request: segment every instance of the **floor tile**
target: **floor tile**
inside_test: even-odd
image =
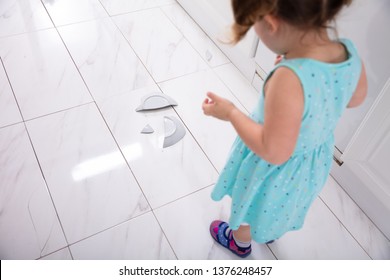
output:
[[[14,96],[7,77],[3,67],[0,63],[0,128],[4,126],[10,125],[23,121],[19,110]]]
[[[200,145],[216,168],[221,171],[225,164],[230,150],[234,140],[237,135],[230,123],[226,122],[210,117],[204,115],[201,107],[208,91],[211,91],[219,95],[232,101],[243,111],[245,110],[235,98],[227,87],[223,84],[212,70],[208,70],[189,75],[159,84],[164,93],[174,98],[180,104],[175,109],[186,124],[188,128],[197,140]]]
[[[53,26],[52,22],[50,18],[40,0],[31,0],[27,1],[13,0],[1,0],[0,5],[0,37],[24,33],[43,29],[52,28]]]
[[[206,63],[164,14],[160,9],[152,9],[114,17],[113,19],[148,70],[156,82],[159,82],[208,68]]]
[[[93,103],[26,122],[40,163],[51,193],[68,241],[71,244],[141,214],[149,209],[148,205],[127,165],[125,160],[116,145],[112,136],[95,105]]]
[[[176,258],[169,244],[152,212],[150,212],[141,216],[84,240],[71,246],[72,253],[75,259],[100,260],[136,259],[137,260],[174,260]]]
[[[66,241],[50,197],[44,180],[27,134],[24,124],[19,124],[0,129],[0,236],[0,259],[36,259],[66,246]]]
[[[59,32],[77,65],[90,91],[95,99],[103,99],[109,96],[126,92],[135,89],[154,84],[153,80],[126,40],[111,19],[103,19],[59,28]]]
[[[289,232],[269,246],[278,259],[287,259],[308,260],[312,259],[331,260],[348,260],[371,259],[350,233],[333,214],[320,199],[316,199],[313,204],[306,218],[303,228],[297,231]]]
[[[0,39],[0,54],[22,113],[23,118],[26,120],[72,107],[89,102],[92,99],[58,34],[54,29],[47,30]]]
[[[41,260],[72,260],[72,256],[71,255],[68,247],[65,248],[60,250],[44,257],[42,258],[39,259]]]
[[[110,15],[115,15],[132,12],[144,9],[148,9],[164,5],[171,4],[177,2],[174,0],[130,0],[132,1],[126,0],[100,0],[102,4],[106,9]]]
[[[136,112],[135,109],[141,104],[141,100],[145,95],[160,91],[156,86],[135,91],[109,99],[99,105],[105,118],[121,148],[128,162],[147,198],[153,209],[157,207],[215,183],[217,177],[217,173],[192,136],[188,131],[183,139],[171,147],[163,148],[163,144],[165,132],[164,121],[164,116],[173,116],[178,118],[174,110],[170,108],[144,112]],[[145,125],[149,125],[155,130],[153,134],[140,134]],[[177,107],[181,106],[180,102]]]
[[[330,177],[326,186],[320,195],[325,203],[354,237],[369,255],[374,259],[383,259],[390,260],[390,241],[385,237],[365,214],[338,184],[332,177]]]
[[[260,95],[261,93],[256,91],[252,85],[249,82],[243,75],[233,64],[230,63],[225,65],[220,66],[213,69],[218,76],[231,91],[234,95],[246,109],[247,111],[251,112],[255,108],[259,101]]]
[[[228,63],[230,63],[228,59],[222,52],[204,32],[183,9],[178,4],[174,4],[161,7],[163,11],[174,24],[181,32],[194,48],[202,57],[208,64],[209,66],[213,67]]]
[[[164,231],[176,254],[180,260],[197,259],[241,259],[216,243],[209,234],[209,226],[212,221],[216,219],[228,220],[230,209],[230,199],[226,198],[221,202],[215,202],[210,199],[211,188],[207,188],[196,193],[155,210],[156,215]],[[253,244],[253,252],[247,259],[274,259],[274,257],[269,249],[266,245]]]
[[[58,26],[84,21],[91,20],[104,17],[108,17],[107,13],[99,1],[100,0],[44,0],[42,1],[55,25]]]

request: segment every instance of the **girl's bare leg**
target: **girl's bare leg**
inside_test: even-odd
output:
[[[234,237],[236,239],[237,239],[242,242],[249,242],[251,241],[250,226],[248,225],[241,225],[238,229],[233,231]]]

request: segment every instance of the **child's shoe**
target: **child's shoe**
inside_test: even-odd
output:
[[[250,247],[245,248],[239,247],[235,241],[233,236],[233,232],[231,229],[227,237],[226,234],[226,230],[228,229],[229,225],[225,222],[218,220],[211,222],[210,229],[210,233],[214,240],[218,242],[219,244],[228,249],[233,253],[240,257],[244,258],[250,255],[251,251],[251,245],[248,246]]]

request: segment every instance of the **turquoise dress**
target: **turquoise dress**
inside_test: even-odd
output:
[[[212,192],[212,200],[220,201],[226,194],[232,197],[231,214],[229,222],[232,229],[236,230],[242,223],[248,223],[251,227],[252,238],[259,243],[265,243],[279,238],[288,231],[297,230],[302,227],[307,213],[314,199],[318,196],[326,181],[332,164],[334,147],[334,138],[333,134],[337,123],[350,100],[357,86],[361,74],[362,64],[355,47],[350,40],[342,39],[340,41],[346,48],[348,55],[348,59],[341,63],[332,64],[304,58],[283,60],[269,75],[267,80],[277,68],[286,67],[292,70],[300,80],[304,93],[304,111],[299,136],[294,152],[288,161],[281,165],[274,165],[260,158],[246,146],[239,137],[235,140],[228,160]],[[264,123],[264,88],[259,103],[250,117],[258,123]]]

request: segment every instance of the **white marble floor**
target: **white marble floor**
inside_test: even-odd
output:
[[[231,125],[203,116],[200,106],[207,90],[212,90],[232,100],[244,111],[250,112],[259,95],[223,54],[174,0],[1,0],[0,8],[0,259],[236,259],[233,255],[216,245],[209,235],[208,226],[212,219],[229,217],[229,198],[218,204],[210,199],[210,192],[222,168],[235,134]],[[334,180],[330,177],[320,197],[315,202],[301,231],[289,233],[272,245],[255,245],[250,259],[390,259],[390,243]],[[179,105],[141,114],[135,111],[144,95],[155,92],[172,96]],[[163,150],[164,130],[164,116],[176,116],[184,125],[187,133],[179,143]],[[154,134],[139,133],[148,124],[154,128]]]

